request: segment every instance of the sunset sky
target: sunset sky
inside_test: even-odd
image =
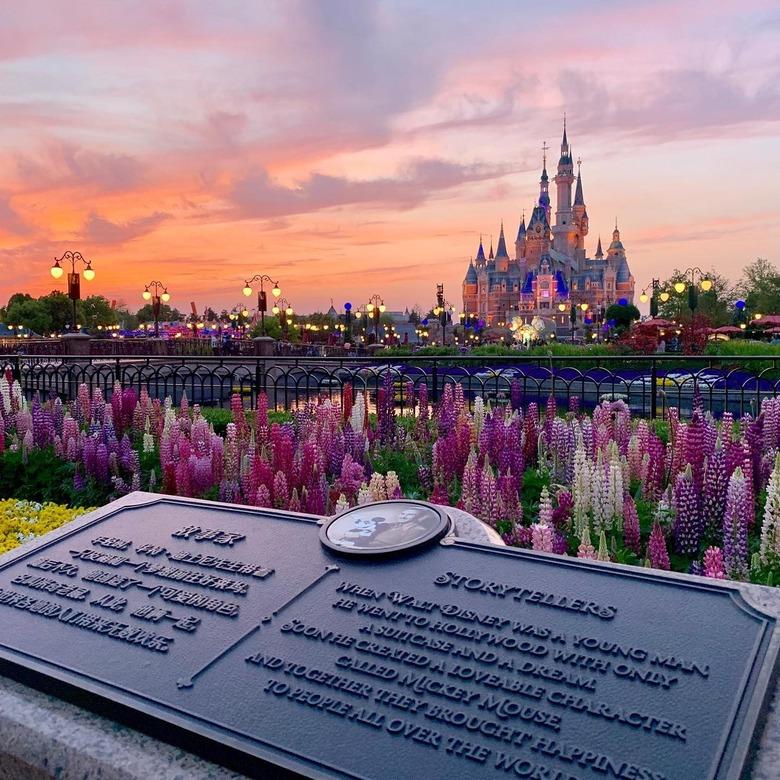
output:
[[[481,233],[496,238],[502,217],[512,243],[523,211],[529,214],[538,193],[542,141],[551,145],[553,175],[565,111],[574,157],[581,156],[584,193],[591,225],[586,247],[592,254],[599,234],[608,241],[616,215],[639,291],[651,278],[690,265],[713,267],[735,280],[743,265],[761,255],[780,265],[780,14],[776,0],[569,2],[422,0],[415,2],[181,0],[26,0],[3,5],[0,24],[0,302],[19,289],[36,294],[66,287],[48,274],[54,256],[76,248],[93,261],[97,279],[81,288],[139,308],[143,285],[155,278],[167,283],[177,308],[229,307],[241,301],[243,278],[261,271],[278,278],[284,294],[299,313],[360,302],[379,292],[390,309],[434,303],[436,282],[444,282],[447,299],[461,306],[461,281]]]

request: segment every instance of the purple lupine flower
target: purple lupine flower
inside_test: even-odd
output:
[[[697,554],[701,533],[701,527],[698,497],[692,475],[692,470],[689,464],[683,473],[677,475],[674,488],[674,505],[676,513],[676,517],[673,528],[674,532],[676,551],[681,554],[693,555]]]
[[[726,456],[722,446],[719,442],[706,462],[704,474],[704,482],[702,496],[702,521],[711,536],[718,537],[721,531],[726,503],[726,496],[728,484],[728,476],[726,470]]]

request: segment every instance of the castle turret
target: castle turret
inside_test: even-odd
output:
[[[574,181],[572,156],[567,137],[565,116],[560,158],[555,181],[557,189],[556,215],[555,224],[552,229],[554,249],[571,257],[576,246],[576,230],[572,211],[571,188]]]
[[[526,231],[525,216],[523,212],[522,220],[519,227],[515,245],[516,252],[515,257],[516,261],[520,262],[525,257],[525,247]]]
[[[477,266],[486,264],[486,259],[483,246],[482,236],[480,236],[479,246],[476,258],[476,262]]]
[[[510,259],[507,250],[504,232],[503,220],[501,223],[499,238],[495,256],[496,266],[496,270],[500,272],[504,272],[508,271],[509,261]]]
[[[581,266],[585,259],[585,245],[584,241],[585,237],[588,233],[588,217],[583,194],[581,171],[581,160],[577,160],[578,170],[574,202],[572,209],[572,213],[575,230],[575,256],[578,266]]]
[[[478,275],[473,260],[470,260],[469,266],[462,286],[464,311],[468,313],[477,313],[478,284]]]
[[[540,193],[538,203],[539,207],[543,208],[545,213],[547,222],[550,222],[551,209],[549,193],[549,178],[546,169],[546,144],[543,144],[543,168],[540,180]]]
[[[601,240],[600,236],[599,234],[598,241],[595,256],[596,259],[603,259],[603,252]]]

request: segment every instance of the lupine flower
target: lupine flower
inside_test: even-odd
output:
[[[737,467],[731,477],[728,486],[723,531],[723,544],[724,564],[730,578],[739,579],[744,578],[747,573],[747,505],[749,498],[746,481],[741,468]]]
[[[677,552],[681,554],[693,555],[697,553],[701,536],[701,526],[697,495],[691,469],[689,465],[684,472],[677,475],[674,492],[674,503],[676,514],[674,529],[675,544]]]
[[[647,558],[652,568],[666,570],[670,570],[670,563],[665,539],[660,524],[656,521],[653,526],[650,536],[647,549]]]
[[[577,557],[594,560],[597,560],[597,553],[595,548],[591,542],[590,532],[587,524],[583,529],[580,536],[580,544],[577,553]]]
[[[774,466],[767,485],[766,499],[761,533],[760,554],[761,563],[765,565],[780,558],[780,451],[775,455]]]
[[[723,553],[720,548],[711,546],[705,551],[703,559],[702,572],[704,576],[717,579],[726,579]]]

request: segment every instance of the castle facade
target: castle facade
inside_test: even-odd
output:
[[[633,303],[635,282],[630,270],[616,221],[611,241],[605,256],[599,236],[595,256],[587,257],[585,239],[589,232],[589,219],[585,203],[579,162],[576,177],[564,119],[561,153],[554,182],[557,197],[554,223],[552,219],[545,146],[539,196],[527,226],[524,215],[519,227],[512,258],[508,251],[502,221],[496,252],[491,245],[487,257],[481,239],[476,257],[471,260],[463,284],[463,305],[465,314],[476,316],[492,326],[519,320],[528,323],[539,317],[551,328],[565,334],[571,326],[571,309],[575,307],[578,327],[601,322],[606,307],[619,302]]]

